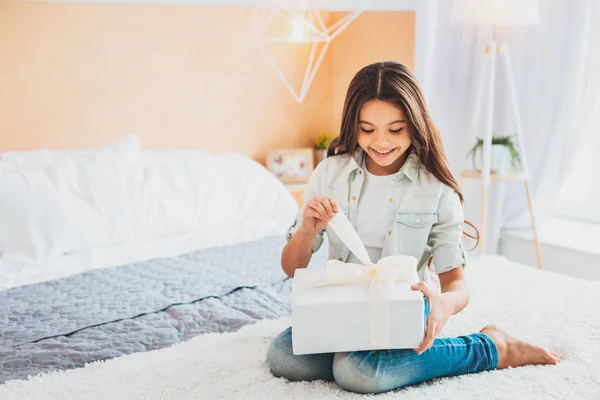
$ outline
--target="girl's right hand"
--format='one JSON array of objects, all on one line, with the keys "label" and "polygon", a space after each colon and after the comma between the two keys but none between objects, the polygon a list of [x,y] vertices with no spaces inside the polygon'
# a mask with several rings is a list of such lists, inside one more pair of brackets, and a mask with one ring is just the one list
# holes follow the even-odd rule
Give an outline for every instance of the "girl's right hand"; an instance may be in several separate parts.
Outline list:
[{"label": "girl's right hand", "polygon": [[316,196],[308,202],[305,208],[302,219],[302,230],[315,236],[325,228],[330,220],[339,210],[337,203],[332,198],[323,196]]}]

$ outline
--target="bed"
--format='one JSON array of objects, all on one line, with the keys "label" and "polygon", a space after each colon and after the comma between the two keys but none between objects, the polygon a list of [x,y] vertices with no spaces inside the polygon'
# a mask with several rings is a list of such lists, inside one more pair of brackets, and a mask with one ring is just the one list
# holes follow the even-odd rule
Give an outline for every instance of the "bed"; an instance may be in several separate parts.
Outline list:
[{"label": "bed", "polygon": [[[143,151],[137,137],[127,137],[101,148],[87,151],[38,151],[3,153],[0,162],[0,209],[4,223],[0,234],[0,383],[44,373],[82,367],[87,363],[166,347],[205,333],[234,331],[249,323],[287,315],[289,281],[280,268],[281,249],[285,243],[284,232],[295,216],[297,204],[284,186],[258,163],[240,154],[213,154],[191,150]],[[325,263],[325,251],[319,251],[313,263]]]}]

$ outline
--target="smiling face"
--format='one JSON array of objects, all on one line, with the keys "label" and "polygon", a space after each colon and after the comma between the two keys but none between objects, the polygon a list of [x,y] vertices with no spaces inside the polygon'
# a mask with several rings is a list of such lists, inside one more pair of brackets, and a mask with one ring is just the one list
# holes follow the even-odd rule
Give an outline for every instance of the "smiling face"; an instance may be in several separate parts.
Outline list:
[{"label": "smiling face", "polygon": [[366,166],[369,172],[375,175],[389,175],[398,172],[406,160],[411,142],[406,116],[403,110],[391,103],[380,100],[371,100],[364,104],[359,112],[358,133],[357,139],[359,146],[366,152]]}]

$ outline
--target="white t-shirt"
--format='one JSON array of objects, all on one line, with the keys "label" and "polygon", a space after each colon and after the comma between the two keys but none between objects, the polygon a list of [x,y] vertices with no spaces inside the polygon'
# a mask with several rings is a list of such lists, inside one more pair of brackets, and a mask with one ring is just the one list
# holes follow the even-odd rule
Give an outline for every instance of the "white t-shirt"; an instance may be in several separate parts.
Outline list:
[{"label": "white t-shirt", "polygon": [[[363,169],[365,172],[365,176],[358,201],[357,216],[357,231],[367,251],[372,262],[376,263],[381,257],[383,246],[392,221],[392,217],[389,213],[387,189],[391,182],[394,175],[379,176],[371,174],[363,164]],[[362,264],[354,254],[350,252],[347,262]]]}]

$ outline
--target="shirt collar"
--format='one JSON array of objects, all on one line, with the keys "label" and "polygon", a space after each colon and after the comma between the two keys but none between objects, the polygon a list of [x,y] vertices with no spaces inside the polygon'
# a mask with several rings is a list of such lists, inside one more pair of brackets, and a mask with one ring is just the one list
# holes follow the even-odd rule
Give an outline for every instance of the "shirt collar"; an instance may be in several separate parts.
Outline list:
[{"label": "shirt collar", "polygon": [[[394,176],[394,180],[398,179],[400,175],[406,176],[409,180],[414,182],[416,180],[418,171],[420,166],[420,162],[414,150],[411,151],[405,162],[401,168]],[[362,167],[365,154],[362,148],[358,147],[350,159],[345,171],[348,175],[352,172],[358,170],[362,170],[361,165]]]}]

